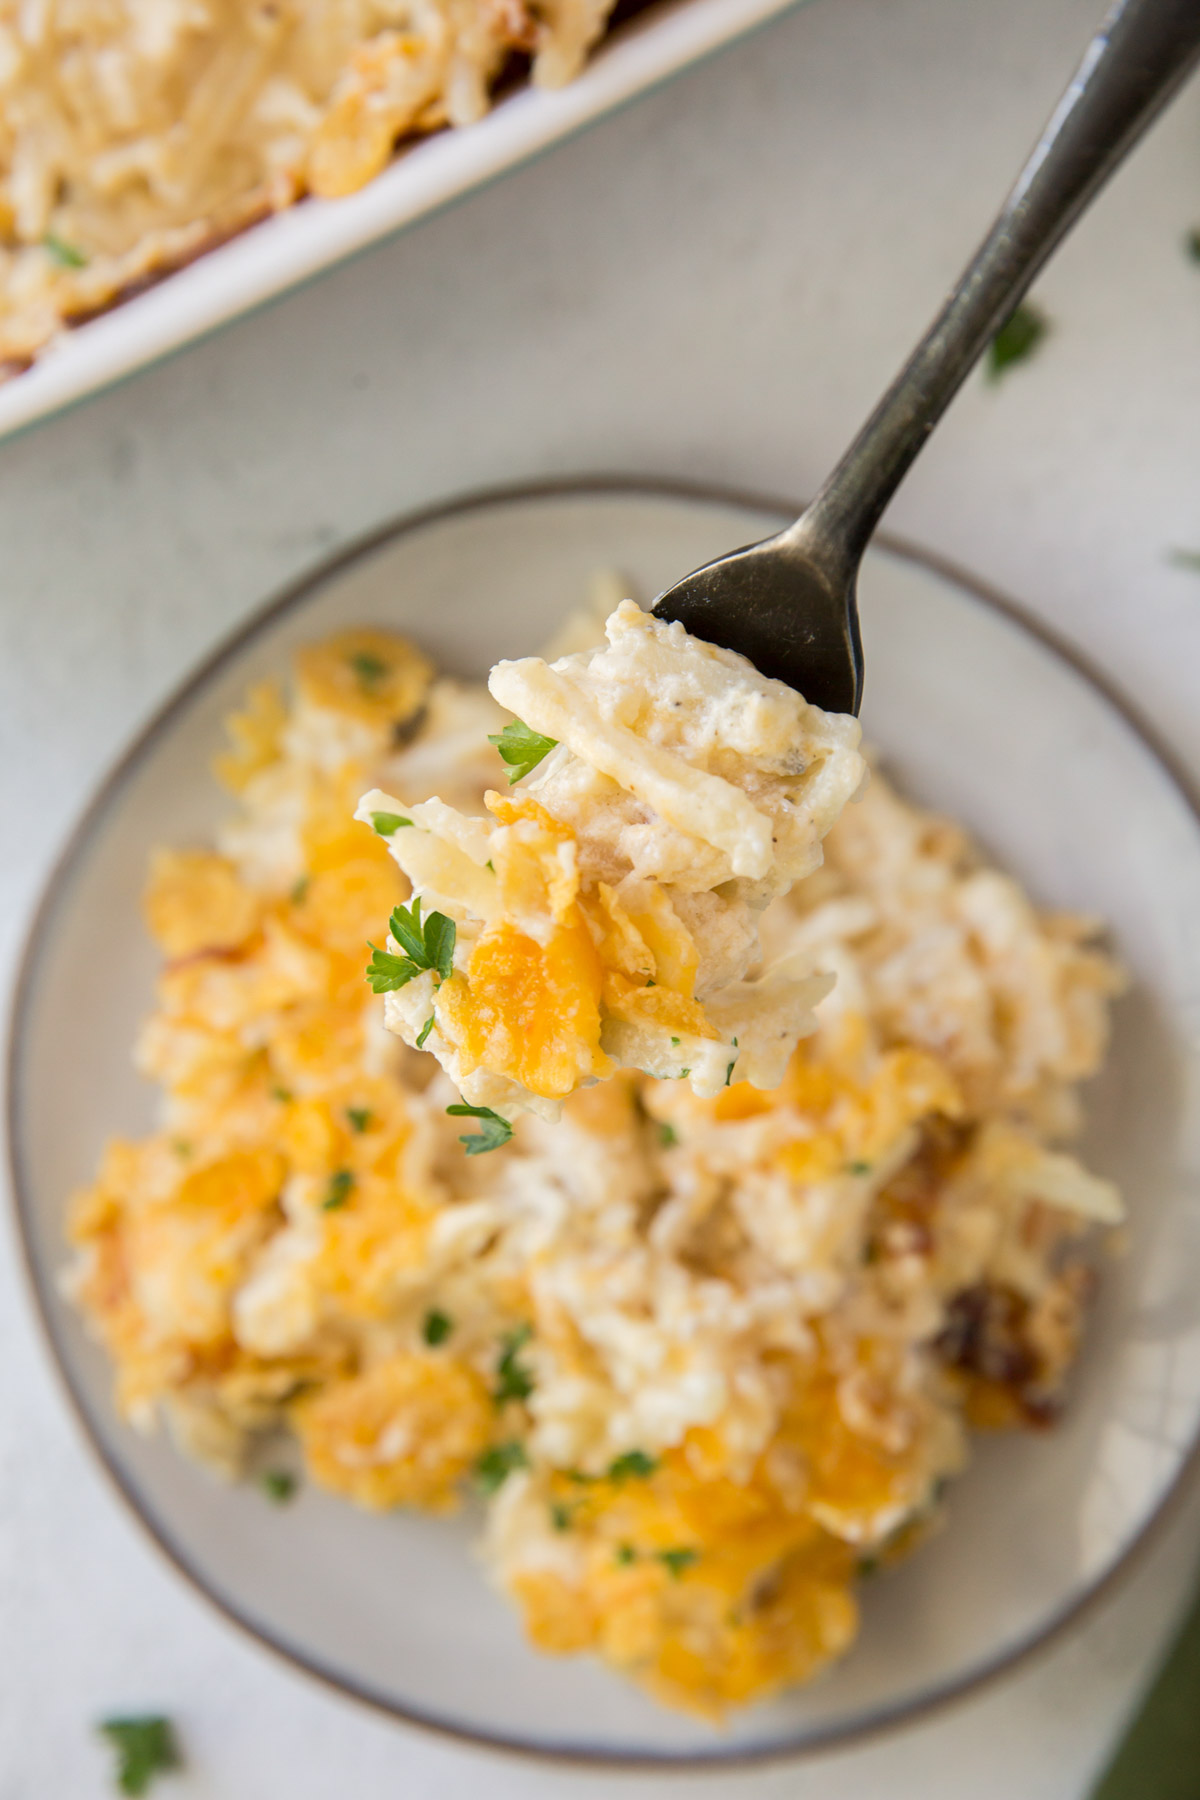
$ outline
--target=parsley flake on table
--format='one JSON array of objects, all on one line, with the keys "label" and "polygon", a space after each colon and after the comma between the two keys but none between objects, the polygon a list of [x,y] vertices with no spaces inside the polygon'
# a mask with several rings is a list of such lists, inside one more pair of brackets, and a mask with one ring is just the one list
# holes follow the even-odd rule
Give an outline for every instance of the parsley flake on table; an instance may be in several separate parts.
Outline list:
[{"label": "parsley flake on table", "polygon": [[448,1106],[445,1110],[449,1116],[477,1118],[482,1124],[478,1133],[460,1135],[459,1140],[468,1155],[477,1155],[495,1150],[509,1141],[513,1134],[513,1126],[492,1109],[460,1103]]},{"label": "parsley flake on table", "polygon": [[491,1494],[497,1491],[514,1471],[528,1467],[528,1459],[521,1443],[515,1439],[489,1447],[479,1456],[474,1465],[474,1473],[477,1483],[485,1494]]},{"label": "parsley flake on table", "polygon": [[384,811],[375,811],[370,814],[371,822],[376,833],[383,837],[392,837],[398,829],[412,827],[412,820],[401,815]]},{"label": "parsley flake on table", "polygon": [[1181,548],[1174,548],[1168,552],[1167,561],[1172,567],[1192,573],[1200,573],[1200,550]]},{"label": "parsley flake on table", "polygon": [[504,727],[500,734],[489,735],[488,741],[495,746],[501,758],[509,767],[509,782],[510,786],[532,771],[556,745],[557,741],[534,731],[520,720],[515,720]]},{"label": "parsley flake on table", "polygon": [[183,1766],[172,1723],[168,1718],[156,1715],[115,1717],[100,1722],[98,1729],[115,1747],[117,1755],[115,1776],[120,1793],[133,1796],[144,1795],[157,1775]]},{"label": "parsley flake on table", "polygon": [[425,1343],[431,1347],[436,1347],[446,1341],[453,1331],[453,1323],[448,1315],[437,1309],[431,1309],[425,1316],[422,1326],[422,1336]]},{"label": "parsley flake on table", "polygon": [[1184,241],[1185,254],[1191,260],[1200,264],[1200,225],[1192,228],[1185,234]]},{"label": "parsley flake on table", "polygon": [[994,334],[987,352],[986,370],[988,381],[996,382],[1007,368],[1030,357],[1049,330],[1049,323],[1044,314],[1034,305],[1022,301]]},{"label": "parsley flake on table", "polygon": [[81,250],[67,241],[52,233],[46,233],[42,240],[42,245],[55,263],[62,267],[79,269],[87,266],[88,258]]},{"label": "parsley flake on table", "polygon": [[345,1206],[356,1185],[356,1178],[353,1172],[347,1169],[340,1169],[330,1176],[325,1199],[321,1202],[322,1210],[336,1210]]},{"label": "parsley flake on table", "polygon": [[497,1386],[493,1391],[493,1400],[498,1407],[512,1401],[523,1401],[531,1395],[535,1385],[532,1375],[517,1359],[519,1352],[533,1335],[532,1326],[526,1323],[504,1336],[503,1347],[497,1366]]},{"label": "parsley flake on table", "polygon": [[646,1479],[658,1469],[658,1460],[639,1449],[633,1449],[619,1456],[608,1466],[607,1475],[609,1480],[619,1483],[628,1479]]},{"label": "parsley flake on table", "polygon": [[698,1560],[699,1552],[690,1547],[676,1547],[657,1551],[657,1559],[665,1566],[672,1577],[677,1579]]},{"label": "parsley flake on table", "polygon": [[298,1485],[296,1476],[290,1471],[283,1469],[267,1469],[259,1476],[259,1486],[266,1497],[275,1505],[284,1505],[294,1497]]},{"label": "parsley flake on table", "polygon": [[389,918],[389,933],[401,947],[401,953],[382,951],[371,942],[372,956],[366,972],[372,991],[378,994],[399,990],[424,971],[432,969],[441,981],[450,977],[457,930],[455,922],[439,912],[433,912],[422,922],[419,895],[409,907],[397,906]]}]

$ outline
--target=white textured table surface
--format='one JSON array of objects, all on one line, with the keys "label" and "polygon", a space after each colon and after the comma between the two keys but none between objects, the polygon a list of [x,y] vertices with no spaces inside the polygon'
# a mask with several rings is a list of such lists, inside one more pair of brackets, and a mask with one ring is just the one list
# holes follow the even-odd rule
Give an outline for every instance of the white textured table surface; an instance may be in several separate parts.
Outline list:
[{"label": "white textured table surface", "polygon": [[[6,978],[27,910],[63,830],[97,773],[189,664],[275,585],[381,518],[466,487],[571,471],[637,471],[699,476],[782,493],[812,489],[965,257],[1104,6],[1098,0],[818,0],[514,176],[125,387],[0,448],[0,798],[7,855],[0,869],[0,953]],[[104,1760],[87,1723],[107,1710],[163,1707],[181,1723],[192,1770],[161,1793],[235,1800],[582,1796],[611,1791],[834,1800],[1077,1800],[1139,1689],[1184,1590],[1200,1527],[1196,1505],[1088,1630],[1017,1678],[902,1736],[815,1763],[725,1779],[588,1778],[463,1752],[394,1727],[316,1689],[235,1636],[162,1566],[89,1463],[46,1366],[6,1238],[0,1242],[0,1800],[88,1800],[107,1791]],[[1200,267],[1184,258],[1182,236],[1200,217],[1200,92],[1189,92],[1143,146],[1039,285],[1055,327],[1039,358],[994,390],[974,379],[907,484],[890,523],[1022,597],[1115,676],[1200,776],[1200,576],[1168,565],[1169,546],[1200,547]]]}]

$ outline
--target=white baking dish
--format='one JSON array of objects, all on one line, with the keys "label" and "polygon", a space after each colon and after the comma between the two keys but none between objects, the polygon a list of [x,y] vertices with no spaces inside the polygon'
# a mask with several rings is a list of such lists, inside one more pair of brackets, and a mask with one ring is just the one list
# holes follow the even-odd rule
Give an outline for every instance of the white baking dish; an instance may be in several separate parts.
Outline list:
[{"label": "white baking dish", "polygon": [[137,370],[245,313],[521,163],[773,16],[791,9],[798,0],[662,0],[612,32],[573,83],[555,92],[528,87],[507,96],[482,121],[462,131],[447,131],[415,144],[359,193],[334,201],[308,200],[263,222],[100,316],[63,335],[32,367],[0,386],[0,437],[4,437]]}]

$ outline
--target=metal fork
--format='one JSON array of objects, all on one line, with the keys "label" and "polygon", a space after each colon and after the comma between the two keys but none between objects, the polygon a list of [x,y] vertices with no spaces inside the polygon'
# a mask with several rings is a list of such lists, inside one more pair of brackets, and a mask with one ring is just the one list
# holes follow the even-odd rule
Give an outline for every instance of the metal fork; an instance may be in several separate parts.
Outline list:
[{"label": "metal fork", "polygon": [[995,222],[924,337],[806,511],[779,534],[712,561],[664,592],[653,607],[656,617],[680,621],[696,636],[746,655],[765,676],[777,677],[826,710],[858,713],[864,668],[855,591],[859,565],[873,531],[895,490],[966,376],[1053,251],[1200,58],[1200,0],[1125,0],[1114,8],[1091,43]]}]

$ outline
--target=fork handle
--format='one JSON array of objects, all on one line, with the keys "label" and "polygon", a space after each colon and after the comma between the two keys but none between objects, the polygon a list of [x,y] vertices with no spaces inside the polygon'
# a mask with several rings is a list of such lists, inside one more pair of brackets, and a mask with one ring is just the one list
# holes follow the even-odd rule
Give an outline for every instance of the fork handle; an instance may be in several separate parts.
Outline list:
[{"label": "fork handle", "polygon": [[1120,0],[1094,37],[993,226],[920,343],[791,534],[834,573],[851,578],[881,515],[932,429],[997,330],[1028,289],[1038,271],[1127,152],[1200,61],[1200,0]]}]

